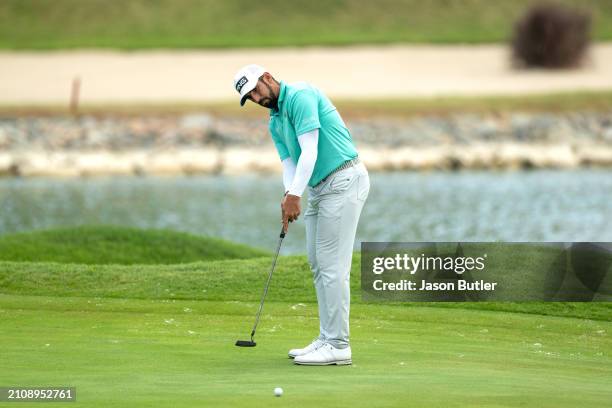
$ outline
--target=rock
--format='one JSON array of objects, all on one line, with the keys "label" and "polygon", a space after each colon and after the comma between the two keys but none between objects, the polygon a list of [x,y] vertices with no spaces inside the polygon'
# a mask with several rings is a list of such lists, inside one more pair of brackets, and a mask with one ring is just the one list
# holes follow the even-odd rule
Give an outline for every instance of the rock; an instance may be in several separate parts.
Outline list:
[{"label": "rock", "polygon": [[72,152],[74,167],[74,171],[81,176],[108,175],[130,175],[136,173],[137,163],[142,162],[143,156],[143,152],[124,152],[118,153],[106,151],[99,151],[97,152]]},{"label": "rock", "polygon": [[206,130],[212,126],[213,121],[211,116],[207,114],[190,114],[192,115],[187,115],[180,118],[178,124],[181,129],[186,130]]},{"label": "rock", "polygon": [[4,153],[0,152],[0,176],[13,175],[14,171],[13,163],[13,159],[11,155],[7,153]]},{"label": "rock", "polygon": [[602,137],[603,141],[607,143],[612,144],[612,126],[606,128],[604,128],[602,132]]},{"label": "rock", "polygon": [[253,149],[231,148],[222,151],[222,171],[226,174],[239,174],[255,172],[280,172],[282,167],[277,153],[274,148]]},{"label": "rock", "polygon": [[580,160],[580,164],[587,166],[597,166],[608,167],[612,166],[612,146],[607,146],[582,146],[576,150],[578,150],[577,154]]},{"label": "rock", "polygon": [[[0,173],[33,175],[152,174],[178,174],[263,172],[280,171],[280,165],[268,131],[266,117],[213,117],[205,112],[180,116],[82,117],[24,117],[0,119]],[[579,165],[612,166],[609,151],[612,147],[612,113],[575,112],[560,114],[512,113],[508,114],[458,114],[447,116],[347,118],[346,123],[367,165],[373,170],[444,168],[449,169],[472,168],[572,167]]]}]

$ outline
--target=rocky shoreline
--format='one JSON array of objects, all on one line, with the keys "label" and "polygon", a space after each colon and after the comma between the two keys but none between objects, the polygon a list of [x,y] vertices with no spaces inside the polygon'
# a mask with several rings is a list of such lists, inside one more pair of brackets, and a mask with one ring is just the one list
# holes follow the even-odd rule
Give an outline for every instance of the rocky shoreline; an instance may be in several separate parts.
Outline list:
[{"label": "rocky shoreline", "polygon": [[[249,172],[280,172],[280,164],[269,136],[265,118],[242,118],[218,116],[202,113],[173,116],[144,116],[22,117],[0,118],[0,175],[31,176],[160,175],[198,174],[239,174]],[[571,168],[586,166],[612,167],[612,112],[574,112],[559,114],[458,114],[442,116],[349,118],[346,122],[356,142],[362,158],[371,171],[385,170]]]}]

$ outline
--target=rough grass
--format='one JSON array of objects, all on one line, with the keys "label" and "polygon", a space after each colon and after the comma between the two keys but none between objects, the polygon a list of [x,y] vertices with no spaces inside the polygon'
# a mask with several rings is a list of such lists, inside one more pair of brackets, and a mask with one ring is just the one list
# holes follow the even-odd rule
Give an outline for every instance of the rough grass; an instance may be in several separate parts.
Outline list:
[{"label": "rough grass", "polygon": [[612,91],[577,91],[575,92],[561,92],[515,96],[483,96],[461,97],[413,98],[402,99],[338,101],[336,104],[342,113],[346,112],[347,116],[359,116],[366,117],[375,115],[382,116],[405,116],[433,114],[440,115],[459,113],[484,113],[533,112],[549,112],[558,113],[582,111],[597,111],[606,112],[612,110]]},{"label": "rough grass", "polygon": [[91,264],[175,264],[209,260],[250,258],[268,255],[265,251],[211,237],[200,237],[185,233],[165,230],[145,230],[113,226],[84,226],[73,228],[63,228],[40,231],[25,232],[0,236],[0,260],[9,261],[49,262]]},{"label": "rough grass", "polygon": [[[272,254],[240,244],[165,230],[144,230],[113,226],[85,226],[20,233],[0,237],[0,293],[18,295],[118,298],[131,299],[257,302],[270,266]],[[430,302],[426,305],[433,307],[493,310],[612,321],[612,303],[536,302]],[[268,301],[316,303],[310,270],[305,256],[280,256]],[[351,277],[352,303],[361,303],[360,253],[354,253]],[[425,303],[404,302],[396,304],[406,307],[422,307]]]},{"label": "rough grass", "polygon": [[[19,295],[56,296],[164,300],[190,300],[244,302],[258,302],[270,265],[270,256],[263,258],[202,262],[179,265],[94,265],[16,262],[0,262],[0,293]],[[430,307],[491,310],[612,321],[612,303],[601,302],[589,303],[554,302],[486,302],[470,303],[466,302],[448,303],[443,302],[415,303],[387,303],[404,307]],[[267,299],[272,302],[316,303],[310,270],[305,256],[284,256],[279,259]],[[362,304],[360,284],[360,255],[355,253],[351,276],[352,304]]]},{"label": "rough grass", "polygon": [[[581,111],[595,111],[606,112],[612,110],[612,91],[575,91],[567,92],[513,96],[496,96],[436,97],[384,99],[338,100],[333,101],[344,117],[396,116],[400,117],[426,115],[446,115],[458,113],[472,113],[481,114],[519,112],[540,112],[559,113]],[[106,116],[111,115],[123,116],[144,115],[178,115],[196,112],[205,112],[219,116],[238,115],[242,117],[262,118],[262,110],[250,104],[241,107],[233,102],[209,104],[176,103],[160,104],[116,104],[106,105],[86,104],[80,107],[80,115]],[[18,117],[68,115],[67,107],[56,105],[0,105],[0,115],[4,117]]]},{"label": "rough grass", "polygon": [[[533,0],[523,0],[496,2],[484,0],[403,0],[367,2],[359,0],[321,0],[314,2],[303,0],[292,1],[272,0],[262,3],[255,3],[244,0],[160,0],[153,2],[142,0],[122,1],[87,0],[5,0],[0,3],[0,48],[12,49],[109,48],[135,49],[161,48],[240,47],[370,44],[407,42],[414,43],[482,43],[506,41],[511,35],[513,23]],[[599,40],[612,40],[612,2],[608,0],[559,1],[591,10],[594,16],[594,39]]]}]

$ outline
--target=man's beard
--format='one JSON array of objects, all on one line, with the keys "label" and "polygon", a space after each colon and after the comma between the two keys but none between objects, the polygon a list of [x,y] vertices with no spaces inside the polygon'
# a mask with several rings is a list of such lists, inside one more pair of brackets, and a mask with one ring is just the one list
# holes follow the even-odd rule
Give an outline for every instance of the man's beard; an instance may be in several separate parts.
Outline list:
[{"label": "man's beard", "polygon": [[269,96],[262,99],[260,103],[263,106],[270,109],[277,110],[278,108],[278,97],[274,96],[272,89],[268,84],[264,82],[269,91]]}]

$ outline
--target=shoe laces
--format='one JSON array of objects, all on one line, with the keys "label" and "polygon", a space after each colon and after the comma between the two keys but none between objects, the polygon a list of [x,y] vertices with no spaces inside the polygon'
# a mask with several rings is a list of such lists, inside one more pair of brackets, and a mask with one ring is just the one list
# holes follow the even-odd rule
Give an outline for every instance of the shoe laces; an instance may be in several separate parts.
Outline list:
[{"label": "shoe laces", "polygon": [[314,350],[316,350],[322,347],[322,346],[326,344],[326,342],[322,340],[318,339],[320,338],[316,338],[310,343],[314,345]]}]

